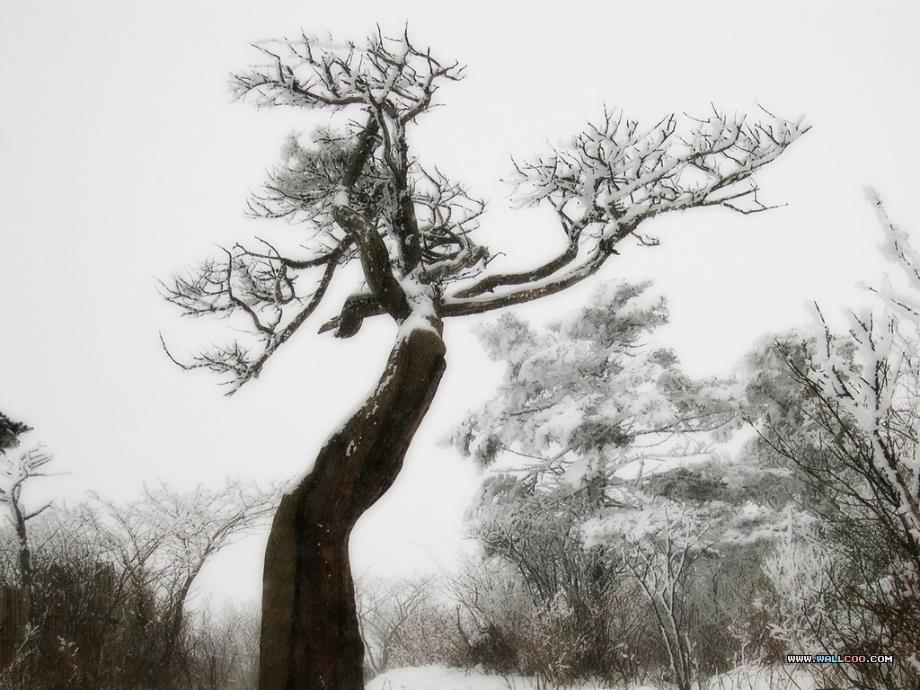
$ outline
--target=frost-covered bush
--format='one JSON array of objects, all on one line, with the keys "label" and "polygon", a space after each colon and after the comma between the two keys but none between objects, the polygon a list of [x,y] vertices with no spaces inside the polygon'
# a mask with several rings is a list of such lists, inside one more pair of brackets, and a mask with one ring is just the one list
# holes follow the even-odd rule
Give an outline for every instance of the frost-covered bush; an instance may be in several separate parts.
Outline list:
[{"label": "frost-covered bush", "polygon": [[885,252],[907,274],[908,287],[900,291],[887,283],[876,291],[882,298],[882,306],[849,313],[847,329],[832,329],[819,311],[818,331],[811,337],[786,337],[758,353],[753,364],[757,372],[748,385],[749,414],[760,435],[761,452],[791,467],[807,492],[801,505],[819,519],[810,531],[793,531],[771,563],[771,576],[779,590],[777,635],[793,645],[809,644],[828,651],[894,655],[893,665],[836,665],[830,679],[850,687],[893,688],[920,687],[920,458],[920,313],[916,309],[920,270],[920,260],[906,234],[889,221],[876,194],[870,193],[886,232]]},{"label": "frost-covered bush", "polygon": [[[610,562],[600,550],[584,549],[580,518],[585,513],[588,494],[565,496],[521,494],[515,499],[493,497],[488,504],[481,504],[469,526],[483,547],[486,561],[478,566],[479,577],[502,579],[498,589],[503,595],[490,601],[492,608],[486,612],[480,597],[477,625],[505,645],[510,644],[517,650],[514,670],[560,681],[589,676],[624,677],[630,674],[627,649],[638,629],[640,601],[631,585],[624,580],[621,564]],[[475,566],[466,578],[478,576]]]}]

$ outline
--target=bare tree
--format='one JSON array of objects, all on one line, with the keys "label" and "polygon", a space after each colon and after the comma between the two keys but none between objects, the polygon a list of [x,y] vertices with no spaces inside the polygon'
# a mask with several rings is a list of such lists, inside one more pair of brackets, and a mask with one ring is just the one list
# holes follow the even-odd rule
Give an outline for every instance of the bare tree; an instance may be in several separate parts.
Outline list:
[{"label": "bare tree", "polygon": [[193,624],[185,638],[187,648],[184,653],[192,662],[190,687],[202,690],[227,690],[231,688],[242,690],[254,690],[256,684],[258,641],[258,609],[253,606],[238,607],[230,603],[215,611],[210,605],[193,615]]},{"label": "bare tree", "polygon": [[195,662],[190,674],[195,680],[196,685],[204,690],[224,690],[230,687],[235,675],[239,673],[240,657],[242,650],[238,648],[238,640],[233,626],[239,621],[218,618],[211,610],[207,609],[195,616],[195,624],[189,639],[189,649],[184,655],[194,658]]},{"label": "bare tree", "polygon": [[[31,603],[34,586],[34,573],[28,528],[28,523],[50,507],[50,501],[31,511],[23,504],[22,493],[24,486],[32,479],[48,476],[45,467],[52,460],[52,456],[40,447],[34,448],[17,455],[10,455],[7,451],[19,444],[19,435],[30,430],[29,426],[14,422],[0,413],[0,484],[0,505],[5,505],[9,512],[7,516],[15,531],[18,548],[17,563],[21,597],[22,615],[28,626],[34,627],[33,613]],[[27,638],[31,631],[26,631]]]},{"label": "bare tree", "polygon": [[390,666],[392,656],[405,630],[411,623],[412,618],[429,602],[430,579],[392,578],[388,580],[366,577],[358,579],[356,584],[358,613],[365,652],[365,661],[368,671],[375,676],[387,670]]},{"label": "bare tree", "polygon": [[0,534],[0,597],[9,597],[11,604],[0,599],[3,633],[0,637],[0,686],[24,690],[65,687],[79,689],[228,687],[230,677],[245,687],[255,687],[259,622],[255,611],[227,610],[212,619],[199,608],[198,615],[189,616],[186,605],[194,582],[209,558],[270,515],[277,501],[277,493],[230,481],[221,489],[177,492],[162,485],[145,489],[141,499],[125,504],[113,504],[94,499],[70,508],[45,511],[29,528],[33,586],[29,603],[32,613],[28,622],[21,616],[26,590],[16,572],[17,541],[12,531]]},{"label": "bare tree", "polygon": [[364,276],[333,319],[319,328],[345,338],[355,334],[368,316],[386,315],[400,326],[384,371],[369,399],[325,442],[309,474],[281,502],[272,527],[264,568],[260,686],[265,690],[288,688],[361,689],[363,655],[346,544],[357,519],[392,485],[415,432],[431,402],[445,368],[444,318],[482,313],[552,295],[594,275],[629,237],[649,245],[657,240],[639,232],[642,222],[660,214],[717,205],[745,214],[765,210],[751,176],[778,156],[808,128],[764,112],[762,122],[713,110],[701,119],[668,115],[647,129],[619,113],[607,112],[563,146],[514,166],[517,197],[522,205],[548,204],[555,212],[566,248],[558,255],[525,271],[501,272],[488,269],[495,256],[473,239],[484,204],[434,166],[424,167],[410,150],[409,132],[433,106],[440,86],[461,79],[464,69],[456,62],[442,61],[404,35],[390,39],[377,32],[361,45],[301,36],[257,45],[266,62],[233,77],[235,94],[262,107],[289,106],[351,115],[338,129],[318,131],[311,147],[289,139],[284,159],[249,205],[253,217],[286,219],[302,228],[301,248],[294,254],[263,241],[255,246],[237,245],[163,285],[165,297],[188,315],[224,317],[249,328],[252,337],[207,350],[189,360],[172,358],[186,368],[206,368],[225,375],[231,391],[261,373],[268,359],[315,313],[339,267],[359,262]]},{"label": "bare tree", "polygon": [[695,663],[693,646],[690,637],[688,582],[695,562],[712,546],[706,542],[707,527],[692,524],[684,515],[676,519],[666,514],[666,521],[661,533],[635,542],[623,549],[623,563],[641,589],[652,611],[660,637],[667,651],[673,682],[679,690],[691,690],[695,679],[699,682],[699,670]]},{"label": "bare tree", "polygon": [[189,492],[177,492],[164,485],[145,487],[142,497],[137,501],[125,504],[97,501],[98,512],[86,516],[94,521],[93,528],[105,535],[110,557],[117,565],[116,589],[128,593],[141,580],[156,594],[162,611],[160,625],[162,640],[148,640],[155,644],[160,657],[153,666],[155,673],[154,683],[169,678],[175,662],[185,619],[185,605],[196,578],[210,558],[268,517],[274,509],[277,501],[275,492],[262,490],[236,481],[228,481],[220,490],[210,490],[200,486]]}]

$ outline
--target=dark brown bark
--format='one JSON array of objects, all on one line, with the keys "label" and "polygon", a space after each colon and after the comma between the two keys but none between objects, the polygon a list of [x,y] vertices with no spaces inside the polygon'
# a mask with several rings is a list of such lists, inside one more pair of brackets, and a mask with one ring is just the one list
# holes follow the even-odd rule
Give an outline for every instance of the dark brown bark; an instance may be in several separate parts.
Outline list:
[{"label": "dark brown bark", "polygon": [[292,492],[284,496],[274,519],[265,556],[259,690],[361,690],[363,686],[363,646],[360,638],[348,552],[349,534],[360,516],[391,486],[401,468],[406,451],[431,402],[445,368],[444,343],[436,330],[416,329],[397,340],[374,394],[320,450],[313,469]]},{"label": "dark brown bark", "polygon": [[578,254],[578,239],[577,235],[568,241],[566,248],[561,254],[540,266],[528,271],[516,273],[489,275],[473,285],[457,292],[454,296],[460,298],[469,298],[490,292],[498,288],[506,286],[527,284],[548,278],[554,273],[574,261]]}]

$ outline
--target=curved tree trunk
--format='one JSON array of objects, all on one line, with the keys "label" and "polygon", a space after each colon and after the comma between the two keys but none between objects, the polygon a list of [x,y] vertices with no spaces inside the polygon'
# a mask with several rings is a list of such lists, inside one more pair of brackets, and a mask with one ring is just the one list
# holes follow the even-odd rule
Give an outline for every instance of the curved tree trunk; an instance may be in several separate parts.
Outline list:
[{"label": "curved tree trunk", "polygon": [[409,445],[430,404],[445,368],[444,344],[436,329],[415,329],[397,339],[377,387],[369,399],[321,449],[312,470],[291,493],[284,496],[273,521],[264,565],[259,690],[361,690],[363,686],[363,646],[360,638],[348,552],[349,535],[357,520],[394,483]]}]

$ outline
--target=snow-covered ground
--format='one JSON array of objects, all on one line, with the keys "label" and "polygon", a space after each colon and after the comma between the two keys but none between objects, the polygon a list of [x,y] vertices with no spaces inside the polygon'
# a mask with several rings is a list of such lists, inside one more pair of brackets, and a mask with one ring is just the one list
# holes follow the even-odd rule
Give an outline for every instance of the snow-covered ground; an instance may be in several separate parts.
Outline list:
[{"label": "snow-covered ground", "polygon": [[[552,686],[540,684],[534,679],[517,676],[505,676],[489,675],[476,670],[468,671],[440,666],[393,669],[375,678],[366,686],[366,690],[552,690]],[[814,690],[815,685],[802,669],[793,674],[783,669],[772,669],[756,667],[740,667],[732,672],[712,679],[707,690]],[[610,688],[593,682],[576,686],[566,686],[566,690],[663,690],[651,685],[633,685],[628,688]]]},{"label": "snow-covered ground", "polygon": [[[439,666],[427,666],[411,668],[393,669],[375,678],[366,686],[368,690],[537,690],[544,687],[532,679],[519,676],[505,676],[489,675],[475,670],[467,671]],[[571,688],[571,690],[603,690],[598,684],[589,684]],[[655,690],[651,686],[630,688],[630,690]]]}]

